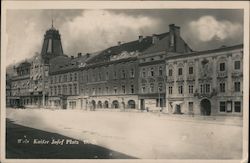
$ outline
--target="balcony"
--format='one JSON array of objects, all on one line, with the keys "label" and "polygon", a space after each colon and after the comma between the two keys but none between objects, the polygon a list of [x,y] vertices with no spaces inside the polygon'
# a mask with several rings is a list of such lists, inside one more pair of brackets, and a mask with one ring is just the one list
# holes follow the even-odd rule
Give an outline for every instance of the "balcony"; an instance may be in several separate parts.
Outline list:
[{"label": "balcony", "polygon": [[235,72],[233,73],[232,74],[232,78],[239,78],[243,77],[243,73],[241,72]]},{"label": "balcony", "polygon": [[184,80],[183,76],[178,76],[176,81],[179,82],[183,82]]},{"label": "balcony", "polygon": [[218,72],[217,74],[217,78],[226,78],[227,76],[227,72],[225,71],[221,72]]},{"label": "balcony", "polygon": [[213,89],[212,92],[208,93],[198,93],[197,89],[194,94],[194,96],[200,98],[198,99],[205,98],[212,98],[212,97],[217,95],[217,93],[216,89]]},{"label": "balcony", "polygon": [[187,81],[195,81],[195,76],[193,75],[188,75],[187,77]]},{"label": "balcony", "polygon": [[172,77],[167,77],[167,78],[166,82],[169,83],[173,83],[174,82],[174,78]]}]

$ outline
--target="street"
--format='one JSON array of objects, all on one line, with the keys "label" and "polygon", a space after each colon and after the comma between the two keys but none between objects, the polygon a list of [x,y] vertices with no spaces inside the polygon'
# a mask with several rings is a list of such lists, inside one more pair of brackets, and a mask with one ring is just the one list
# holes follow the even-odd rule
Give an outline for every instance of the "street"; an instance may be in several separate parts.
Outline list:
[{"label": "street", "polygon": [[[71,110],[25,109],[7,109],[7,118],[15,123],[20,125],[62,135],[68,137],[102,147],[125,154],[125,155],[118,154],[117,157],[122,158],[129,158],[160,159],[240,159],[242,154],[242,127],[240,118],[230,117],[225,117],[214,119],[193,118],[181,116],[182,117],[169,116],[147,113],[123,112],[95,111]],[[65,149],[68,147],[64,146],[63,147],[70,158],[77,157],[74,151]],[[37,137],[31,130],[29,136]],[[9,133],[16,132],[16,129],[8,130]],[[105,154],[99,157],[109,158]],[[78,145],[74,145],[79,149]],[[92,155],[87,158],[92,158]],[[54,155],[49,158],[56,156]]]}]

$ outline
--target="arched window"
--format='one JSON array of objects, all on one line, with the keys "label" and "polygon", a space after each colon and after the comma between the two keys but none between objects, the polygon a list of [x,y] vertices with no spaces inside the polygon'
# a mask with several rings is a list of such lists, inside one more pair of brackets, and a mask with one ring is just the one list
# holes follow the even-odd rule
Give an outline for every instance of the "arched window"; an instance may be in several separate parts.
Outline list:
[{"label": "arched window", "polygon": [[162,76],[163,74],[163,70],[161,66],[159,68],[159,76]]},{"label": "arched window", "polygon": [[150,73],[151,76],[154,76],[154,68],[151,68]]},{"label": "arched window", "polygon": [[119,108],[119,102],[116,100],[115,99],[112,103],[112,108]]},{"label": "arched window", "polygon": [[135,101],[133,100],[129,100],[128,103],[128,108],[135,109]]},{"label": "arched window", "polygon": [[98,101],[97,107],[100,108],[102,108],[102,102],[100,101]]},{"label": "arched window", "polygon": [[108,101],[105,101],[104,104],[104,108],[109,108],[109,105]]}]

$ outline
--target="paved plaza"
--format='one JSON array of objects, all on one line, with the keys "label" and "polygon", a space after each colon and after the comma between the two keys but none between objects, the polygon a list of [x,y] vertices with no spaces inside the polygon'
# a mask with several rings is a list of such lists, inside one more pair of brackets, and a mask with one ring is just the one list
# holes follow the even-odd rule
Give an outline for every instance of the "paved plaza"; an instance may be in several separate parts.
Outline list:
[{"label": "paved plaza", "polygon": [[[12,123],[52,133],[58,134],[90,144],[112,150],[122,154],[120,157],[125,156],[129,156],[129,158],[158,159],[240,159],[242,154],[242,118],[238,117],[205,117],[197,116],[193,117],[177,115],[169,115],[158,113],[132,112],[93,111],[73,110],[60,110],[38,109],[7,109],[7,117]],[[30,131],[28,136],[35,136]],[[63,144],[61,148],[67,148]]]}]

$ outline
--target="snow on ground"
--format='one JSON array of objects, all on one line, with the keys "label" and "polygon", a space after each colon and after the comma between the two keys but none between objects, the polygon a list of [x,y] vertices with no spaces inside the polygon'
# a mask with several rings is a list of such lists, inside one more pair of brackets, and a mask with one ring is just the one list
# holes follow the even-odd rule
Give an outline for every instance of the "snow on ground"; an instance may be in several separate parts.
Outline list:
[{"label": "snow on ground", "polygon": [[195,159],[240,159],[242,154],[242,132],[241,119],[232,117],[217,118],[217,120],[205,120],[201,118],[180,117],[165,115],[160,115],[149,113],[123,112],[93,111],[71,110],[23,109],[7,109],[7,117],[19,124],[38,129],[57,133],[87,142],[102,146],[134,157],[148,159]]}]

